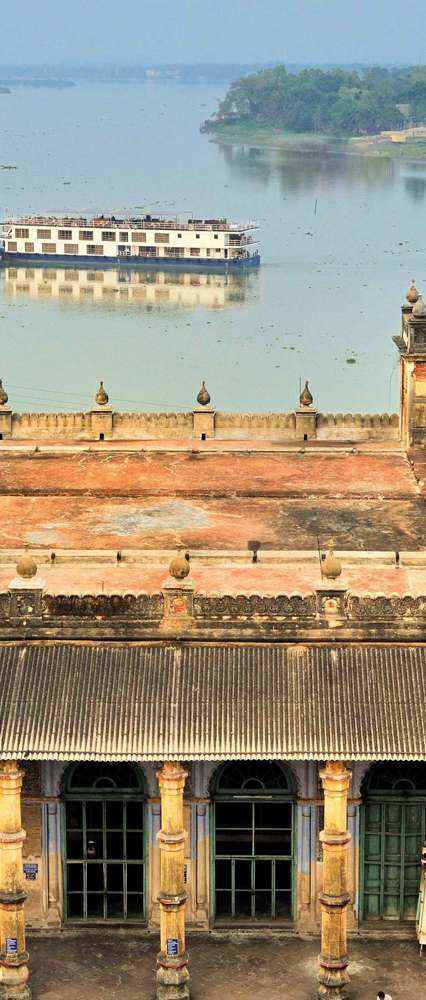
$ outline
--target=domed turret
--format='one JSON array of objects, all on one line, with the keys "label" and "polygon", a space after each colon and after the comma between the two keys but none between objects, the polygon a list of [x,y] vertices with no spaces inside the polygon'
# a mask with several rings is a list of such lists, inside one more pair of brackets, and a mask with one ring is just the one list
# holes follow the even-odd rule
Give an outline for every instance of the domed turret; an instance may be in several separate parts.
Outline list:
[{"label": "domed turret", "polygon": [[419,292],[418,298],[412,309],[412,316],[418,319],[426,319],[426,304],[423,299],[422,295]]},{"label": "domed turret", "polygon": [[4,406],[7,404],[8,400],[8,395],[3,386],[2,381],[0,378],[0,406]]},{"label": "domed turret", "polygon": [[31,554],[26,550],[18,559],[16,566],[17,575],[25,579],[30,579],[37,574],[37,565]]},{"label": "domed turret", "polygon": [[414,277],[410,286],[406,294],[406,298],[409,304],[414,305],[418,301],[419,295],[415,282]]},{"label": "domed turret", "polygon": [[301,406],[311,406],[313,402],[313,397],[309,389],[309,382],[306,380],[304,388],[300,395],[299,400]]},{"label": "domed turret", "polygon": [[183,580],[188,576],[190,571],[189,556],[185,555],[182,551],[178,551],[177,555],[172,560],[169,567],[169,572],[171,576],[177,580]]},{"label": "domed turret", "polygon": [[334,543],[330,540],[329,547],[325,560],[321,561],[321,568],[322,576],[330,580],[335,580],[342,574],[342,566],[340,560],[335,556],[333,547]]},{"label": "domed turret", "polygon": [[104,387],[103,381],[100,381],[99,388],[95,396],[95,401],[98,405],[102,406],[107,404],[109,400],[109,397]]},{"label": "domed turret", "polygon": [[197,396],[197,401],[201,406],[206,406],[210,403],[211,399],[210,395],[207,389],[204,381],[202,381],[201,388]]}]

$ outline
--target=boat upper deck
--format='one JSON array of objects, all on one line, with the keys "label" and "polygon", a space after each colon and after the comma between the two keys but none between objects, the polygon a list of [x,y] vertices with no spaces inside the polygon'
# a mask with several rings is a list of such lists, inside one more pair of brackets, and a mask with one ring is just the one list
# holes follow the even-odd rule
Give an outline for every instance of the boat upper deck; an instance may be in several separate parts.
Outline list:
[{"label": "boat upper deck", "polygon": [[25,216],[3,220],[2,225],[65,227],[113,228],[171,230],[230,232],[239,233],[258,228],[258,224],[254,221],[240,223],[228,221],[226,218],[201,220],[192,218],[182,221],[177,218],[169,219],[165,216],[155,216],[149,215],[137,217],[117,217],[113,215],[101,215],[92,217],[74,216]]}]

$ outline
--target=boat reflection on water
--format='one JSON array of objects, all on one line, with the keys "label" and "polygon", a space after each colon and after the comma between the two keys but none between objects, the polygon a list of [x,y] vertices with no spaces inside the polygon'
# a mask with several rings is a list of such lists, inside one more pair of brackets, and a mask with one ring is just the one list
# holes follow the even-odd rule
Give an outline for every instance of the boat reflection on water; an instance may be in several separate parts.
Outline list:
[{"label": "boat reflection on water", "polygon": [[220,309],[244,301],[249,290],[253,290],[257,272],[231,273],[199,273],[180,271],[125,270],[98,267],[90,269],[65,267],[15,266],[4,266],[4,289],[7,296],[14,297],[26,296],[32,299],[57,300],[63,303],[80,304],[93,303],[97,306],[149,308],[159,307]]}]

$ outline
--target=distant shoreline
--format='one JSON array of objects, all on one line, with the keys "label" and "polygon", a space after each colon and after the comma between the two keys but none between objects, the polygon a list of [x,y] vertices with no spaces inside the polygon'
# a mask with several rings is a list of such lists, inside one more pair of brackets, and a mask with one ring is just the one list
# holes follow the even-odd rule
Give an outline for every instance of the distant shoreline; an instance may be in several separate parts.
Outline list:
[{"label": "distant shoreline", "polygon": [[293,152],[318,152],[322,151],[342,155],[354,155],[381,158],[426,160],[426,141],[408,141],[404,143],[379,143],[371,136],[362,137],[340,138],[330,135],[311,133],[291,133],[269,127],[261,127],[245,123],[240,125],[218,125],[211,131],[206,131],[210,141],[222,145],[240,145],[249,144],[256,147],[287,150]]}]

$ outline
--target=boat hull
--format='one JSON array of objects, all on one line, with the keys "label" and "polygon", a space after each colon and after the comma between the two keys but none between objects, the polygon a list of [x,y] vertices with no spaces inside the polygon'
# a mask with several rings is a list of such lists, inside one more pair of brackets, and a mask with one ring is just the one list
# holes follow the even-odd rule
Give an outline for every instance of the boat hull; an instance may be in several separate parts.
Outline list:
[{"label": "boat hull", "polygon": [[250,257],[242,259],[214,260],[209,258],[185,259],[166,257],[156,258],[111,256],[91,258],[80,255],[62,255],[26,253],[5,253],[0,258],[0,262],[9,266],[19,262],[38,263],[54,266],[63,266],[82,267],[89,270],[98,267],[103,269],[107,267],[136,269],[135,268],[163,270],[168,268],[184,271],[220,272],[225,273],[229,271],[240,271],[259,266],[260,262],[260,254],[254,254]]}]

